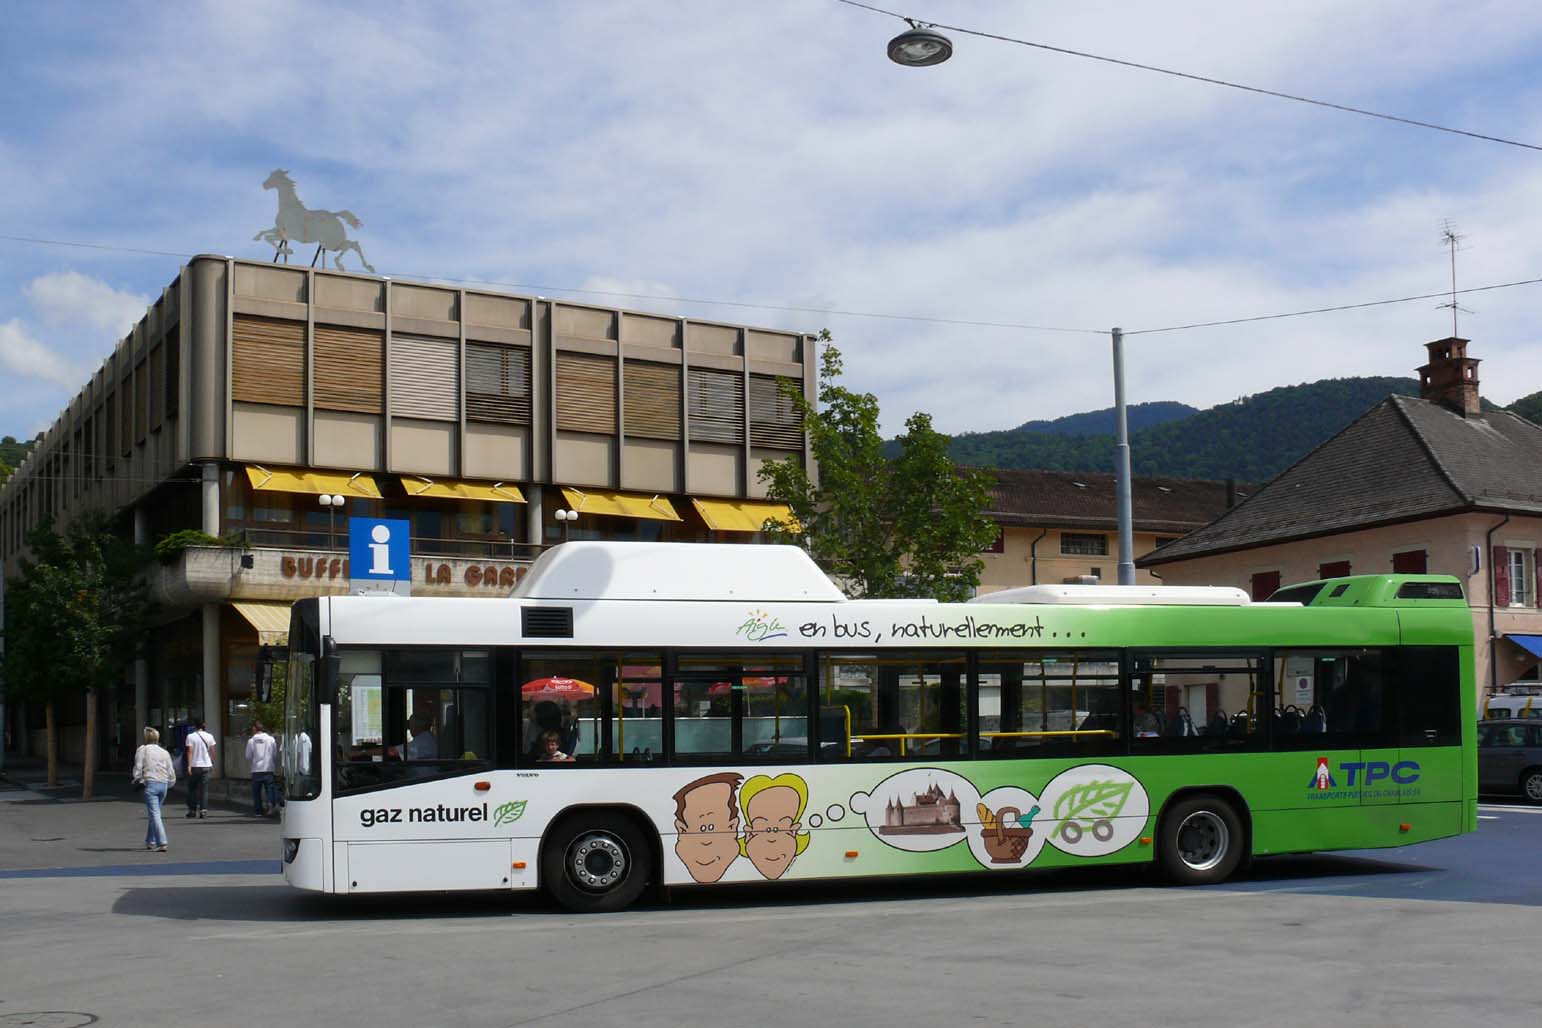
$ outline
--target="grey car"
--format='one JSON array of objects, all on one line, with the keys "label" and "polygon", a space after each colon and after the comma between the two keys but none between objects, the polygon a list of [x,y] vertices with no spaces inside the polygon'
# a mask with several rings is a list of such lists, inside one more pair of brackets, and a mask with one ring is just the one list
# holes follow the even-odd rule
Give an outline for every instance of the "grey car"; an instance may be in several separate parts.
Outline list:
[{"label": "grey car", "polygon": [[1507,719],[1481,722],[1478,727],[1478,764],[1479,788],[1481,792],[1519,792],[1533,803],[1542,803],[1542,719]]}]

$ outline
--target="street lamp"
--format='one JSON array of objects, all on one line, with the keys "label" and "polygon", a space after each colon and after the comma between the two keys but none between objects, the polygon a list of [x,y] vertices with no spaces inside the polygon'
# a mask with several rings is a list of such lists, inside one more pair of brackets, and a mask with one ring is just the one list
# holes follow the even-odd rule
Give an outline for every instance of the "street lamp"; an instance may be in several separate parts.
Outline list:
[{"label": "street lamp", "polygon": [[904,19],[912,26],[909,30],[895,37],[889,42],[887,50],[889,58],[896,63],[908,67],[924,67],[942,63],[951,57],[953,49],[951,41],[945,36],[935,30],[935,26],[925,25],[909,19]]},{"label": "street lamp", "polygon": [[319,504],[328,509],[329,521],[328,549],[334,549],[335,512],[346,503],[346,499],[343,495],[321,494],[318,498]]},{"label": "street lamp", "polygon": [[555,513],[556,519],[562,524],[563,534],[563,542],[565,543],[569,541],[570,528],[579,516],[577,511],[565,509],[558,509]]}]

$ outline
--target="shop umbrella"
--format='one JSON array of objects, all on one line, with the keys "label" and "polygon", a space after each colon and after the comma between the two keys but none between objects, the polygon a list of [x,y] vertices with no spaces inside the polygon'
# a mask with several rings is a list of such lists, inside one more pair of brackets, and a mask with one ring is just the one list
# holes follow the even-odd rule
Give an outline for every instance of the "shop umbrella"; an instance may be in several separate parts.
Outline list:
[{"label": "shop umbrella", "polygon": [[[766,692],[786,684],[786,678],[770,677],[746,677],[742,679],[743,691],[762,693]],[[707,691],[707,696],[721,696],[731,694],[734,688],[733,682],[718,682],[710,686]]]},{"label": "shop umbrella", "polygon": [[595,686],[581,680],[564,677],[553,676],[535,679],[524,684],[521,689],[522,698],[536,700],[561,700],[574,701],[593,698],[596,692]]}]

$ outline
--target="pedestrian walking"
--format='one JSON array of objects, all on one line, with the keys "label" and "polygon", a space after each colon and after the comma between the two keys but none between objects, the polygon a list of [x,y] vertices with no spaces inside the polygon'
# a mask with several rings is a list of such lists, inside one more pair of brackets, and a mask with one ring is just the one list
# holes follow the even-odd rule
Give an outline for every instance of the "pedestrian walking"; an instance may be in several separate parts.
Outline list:
[{"label": "pedestrian walking", "polygon": [[152,727],[146,727],[143,732],[144,743],[136,750],[131,780],[143,789],[147,814],[146,849],[167,852],[169,842],[162,815],[162,807],[169,788],[175,781],[172,759],[169,753],[159,745],[159,731]]},{"label": "pedestrian walking", "polygon": [[212,770],[217,745],[214,736],[206,730],[206,721],[198,719],[195,730],[187,735],[185,744],[186,764],[188,769],[187,818],[207,817],[208,779]]},{"label": "pedestrian walking", "polygon": [[253,814],[258,817],[266,816],[268,809],[277,807],[274,792],[274,773],[277,756],[277,744],[273,737],[266,732],[262,723],[256,720],[253,725],[253,731],[246,746],[246,756],[250,766],[253,807]]}]

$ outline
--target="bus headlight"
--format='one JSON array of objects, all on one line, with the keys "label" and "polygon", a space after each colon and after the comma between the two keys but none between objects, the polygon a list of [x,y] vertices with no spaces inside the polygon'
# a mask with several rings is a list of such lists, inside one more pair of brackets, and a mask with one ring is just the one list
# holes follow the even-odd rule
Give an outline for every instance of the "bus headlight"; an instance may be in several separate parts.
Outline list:
[{"label": "bus headlight", "polygon": [[297,855],[301,840],[298,838],[283,838],[283,859],[286,864],[293,863]]}]

